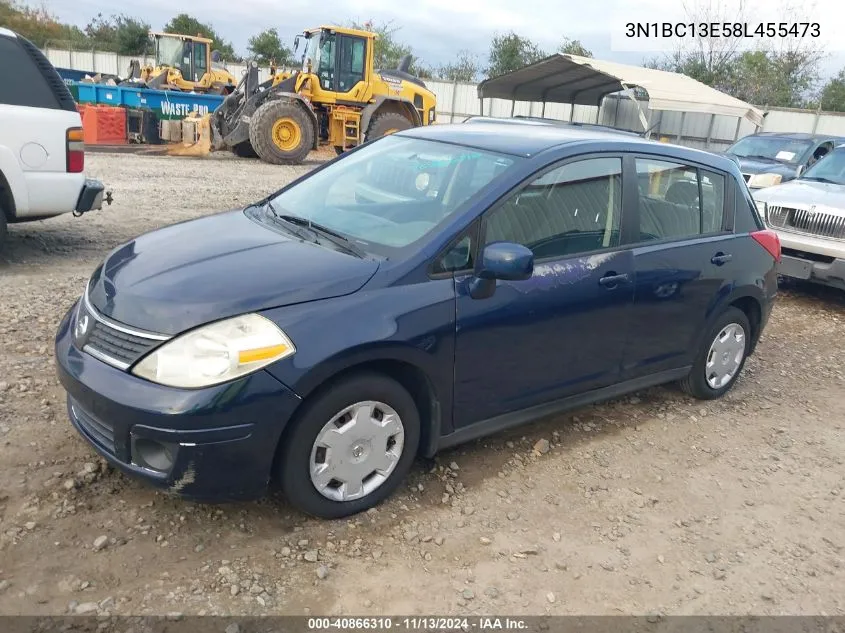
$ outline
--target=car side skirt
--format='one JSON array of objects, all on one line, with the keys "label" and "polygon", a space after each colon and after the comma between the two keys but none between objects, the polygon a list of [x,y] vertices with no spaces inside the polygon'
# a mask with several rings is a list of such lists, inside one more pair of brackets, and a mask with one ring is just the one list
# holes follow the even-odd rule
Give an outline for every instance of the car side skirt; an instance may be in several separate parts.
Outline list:
[{"label": "car side skirt", "polygon": [[668,370],[579,394],[473,423],[441,437],[437,445],[437,451],[464,443],[533,421],[600,401],[611,399],[624,394],[682,379],[688,375],[691,370],[691,365],[676,369]]}]

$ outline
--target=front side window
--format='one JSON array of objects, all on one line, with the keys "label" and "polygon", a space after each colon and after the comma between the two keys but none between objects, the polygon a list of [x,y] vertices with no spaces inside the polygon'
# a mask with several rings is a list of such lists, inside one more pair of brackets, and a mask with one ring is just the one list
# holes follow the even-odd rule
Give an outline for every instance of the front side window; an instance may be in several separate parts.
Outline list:
[{"label": "front side window", "polygon": [[340,41],[340,66],[338,70],[338,92],[348,92],[354,88],[357,83],[363,81],[364,77],[364,62],[365,40],[359,37],[343,36]]},{"label": "front side window", "polygon": [[502,241],[519,243],[531,249],[537,259],[563,257],[618,246],[620,242],[621,192],[622,162],[620,158],[594,158],[568,163],[539,177],[513,195],[490,214],[486,221],[485,244]]},{"label": "front side window", "polygon": [[640,241],[671,239],[682,239],[720,231],[723,225],[724,213],[725,178],[720,174],[688,165],[655,159],[636,159],[636,165],[639,195]]},{"label": "front side window", "polygon": [[430,233],[437,225],[451,216],[468,200],[483,189],[496,177],[506,172],[520,159],[467,147],[401,136],[387,136],[350,154],[301,181],[273,198],[269,204],[277,214],[300,216],[331,229],[377,252],[405,247]]},{"label": "front side window", "polygon": [[199,42],[195,42],[193,45],[194,79],[195,81],[199,81],[207,71],[206,58],[206,44]]}]

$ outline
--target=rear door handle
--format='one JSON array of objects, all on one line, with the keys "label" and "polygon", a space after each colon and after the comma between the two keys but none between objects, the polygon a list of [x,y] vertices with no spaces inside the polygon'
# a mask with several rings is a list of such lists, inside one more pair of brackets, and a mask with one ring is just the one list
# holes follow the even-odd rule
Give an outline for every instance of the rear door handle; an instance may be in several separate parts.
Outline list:
[{"label": "rear door handle", "polygon": [[613,272],[609,272],[604,276],[599,279],[599,284],[605,287],[611,288],[621,283],[628,282],[629,276],[627,273],[623,274],[616,274]]},{"label": "rear door handle", "polygon": [[716,264],[714,265],[720,266],[732,260],[732,254],[725,254],[720,252],[716,254],[711,258],[711,263]]}]

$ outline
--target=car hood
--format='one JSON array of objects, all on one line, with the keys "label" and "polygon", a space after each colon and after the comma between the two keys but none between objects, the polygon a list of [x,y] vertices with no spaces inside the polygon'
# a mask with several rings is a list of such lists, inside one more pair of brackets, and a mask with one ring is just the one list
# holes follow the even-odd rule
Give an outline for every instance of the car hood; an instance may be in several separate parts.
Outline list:
[{"label": "car hood", "polygon": [[789,165],[773,160],[754,159],[725,154],[725,155],[738,161],[740,166],[740,171],[745,174],[776,173],[781,175],[784,180],[793,178],[796,176],[798,165]]},{"label": "car hood", "polygon": [[787,183],[770,187],[753,192],[754,198],[773,205],[807,207],[814,205],[845,210],[845,186],[836,184],[798,179]]},{"label": "car hood", "polygon": [[95,272],[89,283],[89,301],[101,314],[121,323],[152,332],[175,334],[207,322],[248,312],[350,294],[362,287],[378,269],[378,262],[308,242],[261,225],[239,209],[181,223],[145,234],[115,249]]}]

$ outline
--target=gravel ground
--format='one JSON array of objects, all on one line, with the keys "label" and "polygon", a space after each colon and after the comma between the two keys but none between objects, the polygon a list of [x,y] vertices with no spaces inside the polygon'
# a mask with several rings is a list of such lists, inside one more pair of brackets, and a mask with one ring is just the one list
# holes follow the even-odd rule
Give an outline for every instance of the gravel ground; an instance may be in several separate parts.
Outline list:
[{"label": "gravel ground", "polygon": [[0,261],[0,614],[318,613],[697,614],[845,614],[845,503],[844,295],[805,287],[785,287],[758,350],[734,390],[721,401],[704,403],[687,398],[674,388],[657,388],[488,438],[417,464],[406,485],[381,507],[349,520],[327,522],[304,517],[273,496],[257,503],[214,506],[193,504],[157,493],[107,468],[71,429],[53,368],[52,343],[57,323],[108,250],[144,231],[242,204],[265,194],[311,167],[283,168],[223,156],[205,160],[89,154],[89,173],[103,179],[114,192],[115,205],[87,218],[63,217],[13,228]]}]

